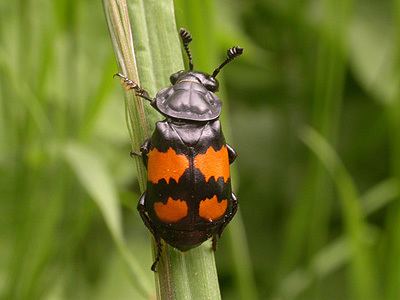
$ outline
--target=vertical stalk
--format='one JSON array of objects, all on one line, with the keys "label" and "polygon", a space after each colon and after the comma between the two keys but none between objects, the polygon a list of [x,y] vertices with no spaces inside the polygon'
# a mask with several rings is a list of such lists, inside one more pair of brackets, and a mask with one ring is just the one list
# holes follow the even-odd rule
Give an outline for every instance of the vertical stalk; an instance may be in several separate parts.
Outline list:
[{"label": "vertical stalk", "polygon": [[[400,199],[398,198],[391,206],[387,217],[388,221],[388,236],[387,241],[388,255],[385,260],[390,264],[387,267],[385,285],[385,299],[391,300],[400,299],[400,237],[399,233],[400,229]],[[387,115],[389,124],[392,149],[391,158],[391,170],[399,188],[400,186],[400,90],[397,83],[397,89],[392,99],[388,99]],[[400,71],[400,31],[398,26],[400,26],[400,0],[393,0],[393,7],[394,20],[395,48],[394,73],[399,84]]]},{"label": "vertical stalk", "polygon": [[[351,1],[347,0],[336,1],[332,0],[324,0],[324,16],[318,36],[317,53],[312,102],[312,126],[318,130],[331,144],[335,145],[341,106],[345,72],[346,56],[346,44],[347,26],[351,9]],[[320,247],[324,244],[328,225],[331,196],[332,186],[328,181],[327,174],[320,162],[315,157],[310,156],[307,168],[307,175],[304,180],[303,189],[298,199],[297,205],[288,223],[286,243],[282,261],[281,272],[284,273],[291,269],[301,259],[301,255],[305,252],[306,258],[311,258]]]},{"label": "vertical stalk", "polygon": [[[173,2],[170,0],[166,1],[146,0],[133,0],[128,3],[124,0],[103,0],[108,25],[120,71],[149,91],[151,96],[154,96],[157,90],[168,85],[169,75],[183,68],[183,64],[180,46],[176,28]],[[163,243],[163,254],[155,275],[157,295],[157,299],[220,299],[220,295],[214,257],[209,243],[205,243],[201,246],[183,253]],[[127,122],[132,144],[132,149],[137,151],[144,140],[149,137],[152,126],[159,117],[150,107],[144,107],[143,102],[130,92],[125,92]],[[138,169],[140,189],[143,193],[147,181],[144,166],[140,160],[136,158],[136,165]],[[128,14],[128,10],[132,24],[131,30]]]}]

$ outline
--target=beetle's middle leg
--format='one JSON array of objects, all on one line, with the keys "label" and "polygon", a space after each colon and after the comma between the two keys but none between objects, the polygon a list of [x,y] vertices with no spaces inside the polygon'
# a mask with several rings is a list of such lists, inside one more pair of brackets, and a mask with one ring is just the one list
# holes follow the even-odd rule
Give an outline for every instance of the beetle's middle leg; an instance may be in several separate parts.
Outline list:
[{"label": "beetle's middle leg", "polygon": [[127,91],[130,90],[134,90],[137,96],[141,97],[151,102],[153,101],[152,97],[151,99],[147,91],[142,88],[135,82],[130,79],[124,75],[120,73],[117,73],[113,76],[115,77],[119,77],[121,81],[122,84]]},{"label": "beetle's middle leg", "polygon": [[146,211],[145,205],[145,201],[146,193],[145,191],[140,198],[137,207],[137,209],[145,225],[150,231],[154,237],[156,243],[157,251],[155,259],[151,267],[151,270],[155,272],[160,259],[161,258],[162,250],[161,238],[160,237],[156,232],[150,219]]},{"label": "beetle's middle leg", "polygon": [[132,150],[131,149],[130,155],[133,159],[134,156],[138,156],[141,157],[145,167],[147,168],[148,156],[148,154],[150,150],[151,143],[150,139],[146,139],[144,143],[142,144],[140,148],[140,152],[139,152]]},{"label": "beetle's middle leg", "polygon": [[146,139],[142,145],[141,144],[140,150],[143,162],[147,170],[148,158],[148,154],[150,151],[151,144],[151,140],[150,139]]}]

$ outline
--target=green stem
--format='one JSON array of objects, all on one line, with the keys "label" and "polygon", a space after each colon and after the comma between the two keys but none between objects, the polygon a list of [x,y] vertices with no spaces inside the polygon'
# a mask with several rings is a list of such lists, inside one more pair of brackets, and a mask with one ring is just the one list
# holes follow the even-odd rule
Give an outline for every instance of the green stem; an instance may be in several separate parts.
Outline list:
[{"label": "green stem", "polygon": [[[121,72],[139,84],[153,95],[161,88],[167,86],[169,75],[183,68],[183,64],[180,46],[176,28],[173,1],[137,0],[129,2],[129,8],[125,0],[103,0],[108,24],[115,52]],[[157,293],[157,299],[220,299],[220,295],[214,257],[209,243],[204,243],[203,245],[187,252],[183,253],[163,243],[163,254],[156,273]],[[150,131],[155,121],[161,117],[149,107],[144,107],[142,99],[137,99],[131,92],[125,92],[128,129],[130,133],[133,150],[137,151],[144,140],[149,137]],[[145,190],[147,180],[144,167],[140,160],[136,159],[141,192]],[[132,30],[129,23],[128,11],[129,9]]]},{"label": "green stem", "polygon": [[364,237],[367,236],[367,226],[362,213],[361,202],[357,188],[353,180],[335,151],[322,136],[318,132],[311,128],[306,128],[301,135],[303,142],[316,154],[331,176],[333,181],[336,186],[342,209],[342,216],[346,232],[346,238],[353,256],[350,265],[349,270],[350,294],[352,299],[379,299],[377,290],[376,279],[371,251],[367,248],[367,244]]},{"label": "green stem", "polygon": [[[346,24],[348,24],[352,6],[352,0],[323,0],[324,16],[318,35],[316,66],[313,89],[312,118],[311,123],[330,143],[335,144],[342,101],[342,94],[344,87],[344,81],[346,61],[345,42],[344,37],[347,32]],[[292,268],[300,261],[304,251],[307,259],[311,258],[315,253],[326,241],[329,218],[332,194],[332,187],[328,179],[326,172],[321,164],[315,157],[311,156],[308,162],[306,178],[295,208],[288,222],[286,243],[282,261],[281,272],[285,273]],[[321,202],[321,194],[325,195]]]},{"label": "green stem", "polygon": [[[395,27],[395,59],[393,68],[397,84],[397,88],[392,99],[388,99],[387,116],[391,133],[391,146],[392,151],[391,156],[391,170],[399,188],[400,186],[400,90],[398,86],[400,75],[399,71],[400,61],[400,39],[399,35],[400,31],[398,26],[400,25],[400,0],[393,0],[393,12]],[[396,202],[392,204],[388,213],[388,219],[387,228],[388,232],[387,245],[387,257],[386,261],[390,262],[387,266],[386,272],[385,291],[386,292],[385,299],[392,300],[399,299],[400,295],[400,237],[399,233],[400,227],[400,200],[398,197]]]}]

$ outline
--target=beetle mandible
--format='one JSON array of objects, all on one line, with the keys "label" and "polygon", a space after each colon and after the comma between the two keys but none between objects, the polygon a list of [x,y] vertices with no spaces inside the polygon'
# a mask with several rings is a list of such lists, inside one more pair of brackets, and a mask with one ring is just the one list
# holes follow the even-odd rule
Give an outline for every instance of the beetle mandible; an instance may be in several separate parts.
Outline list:
[{"label": "beetle mandible", "polygon": [[155,271],[162,252],[161,239],[181,251],[186,251],[199,245],[212,237],[212,247],[215,252],[217,240],[221,235],[225,227],[231,220],[237,211],[238,201],[231,188],[230,165],[235,159],[237,155],[233,148],[225,142],[219,119],[222,103],[215,94],[218,90],[219,83],[216,77],[222,68],[236,57],[242,54],[243,49],[237,46],[228,49],[225,61],[210,74],[193,70],[192,56],[188,45],[192,40],[191,34],[181,27],[180,36],[189,61],[189,70],[182,70],[171,75],[170,80],[172,85],[159,91],[153,100],[147,92],[122,74],[116,74],[127,90],[133,90],[139,96],[149,101],[152,107],[165,116],[165,120],[157,122],[155,130],[151,137],[144,142],[140,149],[140,153],[131,153],[141,156],[147,171],[147,189],[140,198],[137,208],[144,223],[154,236],[157,247],[157,253],[151,270]]}]

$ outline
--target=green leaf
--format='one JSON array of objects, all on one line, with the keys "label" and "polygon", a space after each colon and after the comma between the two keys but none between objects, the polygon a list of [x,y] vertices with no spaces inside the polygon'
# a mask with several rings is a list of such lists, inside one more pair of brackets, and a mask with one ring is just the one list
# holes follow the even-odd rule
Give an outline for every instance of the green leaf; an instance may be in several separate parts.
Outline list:
[{"label": "green leaf", "polygon": [[65,149],[65,154],[68,162],[79,179],[82,185],[87,191],[99,207],[107,225],[111,233],[116,240],[123,240],[121,222],[121,217],[119,208],[119,204],[116,193],[115,188],[110,175],[105,167],[95,153],[88,148],[77,144],[69,144]]},{"label": "green leaf", "polygon": [[352,179],[334,150],[320,134],[309,126],[302,131],[301,139],[317,156],[330,174],[338,192],[341,203],[342,211],[342,215],[346,230],[346,238],[350,246],[350,250],[353,255],[351,261],[351,266],[349,276],[354,299],[378,299],[378,295],[376,283],[376,279],[371,256],[369,252],[365,238],[367,236],[366,225],[362,213],[361,203],[357,189]]},{"label": "green leaf", "polygon": [[[318,279],[322,279],[333,273],[352,259],[351,247],[345,237],[341,236],[320,250],[311,260],[310,264],[306,268],[296,269],[288,274],[281,282],[277,294],[275,298],[280,299],[295,299]],[[399,196],[399,192],[396,180],[392,178],[379,183],[368,190],[361,198],[363,213],[366,216],[373,213],[386,206]],[[364,238],[371,242],[376,242],[377,239],[376,232],[369,228]]]},{"label": "green leaf", "polygon": [[133,281],[135,285],[145,298],[151,296],[151,286],[144,275],[139,263],[130,252],[124,240],[121,222],[121,214],[116,190],[112,178],[103,162],[97,157],[96,153],[87,147],[73,143],[69,143],[65,149],[65,157],[74,172],[82,185],[99,208],[121,255],[125,261],[132,275]]},{"label": "green leaf", "polygon": [[383,2],[366,0],[368,1],[358,1],[353,20],[350,27],[349,42],[349,49],[350,63],[357,77],[364,88],[374,96],[376,100],[386,103],[392,100],[397,88],[398,79],[396,75],[394,48],[394,26],[391,21],[391,7]]}]

